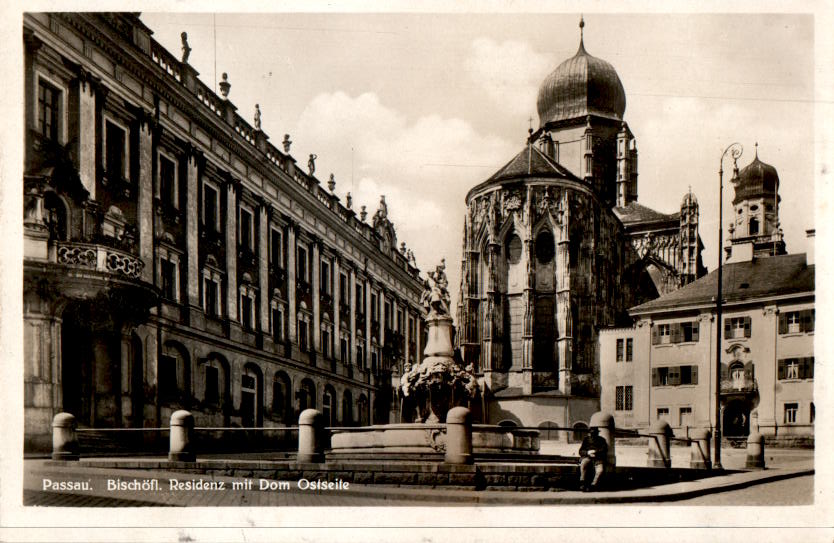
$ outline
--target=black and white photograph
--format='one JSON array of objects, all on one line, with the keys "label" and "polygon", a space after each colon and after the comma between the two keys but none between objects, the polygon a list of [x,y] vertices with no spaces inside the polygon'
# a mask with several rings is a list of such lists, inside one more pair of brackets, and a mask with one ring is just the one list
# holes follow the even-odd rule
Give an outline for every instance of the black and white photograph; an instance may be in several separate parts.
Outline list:
[{"label": "black and white photograph", "polygon": [[0,218],[5,236],[0,320],[4,425],[0,530],[3,541],[406,541],[699,540],[828,541],[834,538],[831,458],[830,272],[831,200],[834,6],[824,2],[751,4],[479,3],[218,4],[189,2],[15,4],[2,10],[6,73]]}]

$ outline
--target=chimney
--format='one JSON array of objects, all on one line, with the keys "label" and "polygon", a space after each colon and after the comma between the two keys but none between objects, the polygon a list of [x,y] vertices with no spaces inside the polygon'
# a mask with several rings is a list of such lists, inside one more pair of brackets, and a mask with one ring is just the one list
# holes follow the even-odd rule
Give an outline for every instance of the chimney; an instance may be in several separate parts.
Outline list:
[{"label": "chimney", "polygon": [[815,229],[806,229],[806,236],[808,240],[808,247],[806,253],[806,263],[808,266],[815,265]]}]

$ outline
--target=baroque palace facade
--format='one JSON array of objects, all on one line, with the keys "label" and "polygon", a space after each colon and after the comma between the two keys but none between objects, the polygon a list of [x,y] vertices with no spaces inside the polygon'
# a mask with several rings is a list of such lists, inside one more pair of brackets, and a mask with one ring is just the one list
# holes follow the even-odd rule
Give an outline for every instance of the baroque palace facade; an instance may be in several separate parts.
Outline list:
[{"label": "baroque palace facade", "polygon": [[344,206],[336,195],[332,173],[325,189],[315,175],[315,156],[301,169],[291,155],[289,135],[278,150],[261,130],[259,110],[252,124],[244,120],[228,97],[230,86],[224,75],[219,96],[198,80],[185,35],[181,60],[162,48],[136,14],[26,13],[23,21],[25,46],[24,287],[25,439],[28,450],[49,447],[52,415],[62,411],[73,413],[82,427],[164,427],[172,410],[192,409],[198,426],[278,426],[294,424],[301,409],[321,408],[331,426],[385,422],[396,409],[391,375],[421,352],[422,286],[413,258],[398,242],[383,199],[369,224],[364,205],[357,215],[348,194]]},{"label": "baroque palace facade", "polygon": [[698,204],[693,193],[684,196],[679,213],[664,214],[637,203],[637,151],[635,138],[624,119],[626,95],[618,75],[610,63],[586,53],[583,35],[576,55],[560,64],[541,84],[538,96],[539,129],[531,131],[521,152],[491,177],[467,193],[457,340],[464,362],[472,364],[483,379],[485,421],[510,425],[581,427],[599,407],[600,373],[597,338],[599,329],[629,322],[628,308],[684,286],[706,272],[701,261],[702,244],[698,232]]}]

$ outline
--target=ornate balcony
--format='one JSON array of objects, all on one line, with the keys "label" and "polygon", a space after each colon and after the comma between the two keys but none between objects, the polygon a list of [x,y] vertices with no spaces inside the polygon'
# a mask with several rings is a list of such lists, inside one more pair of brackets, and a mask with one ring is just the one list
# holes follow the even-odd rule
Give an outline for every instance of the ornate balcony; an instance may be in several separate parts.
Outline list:
[{"label": "ornate balcony", "polygon": [[104,245],[78,242],[57,242],[56,258],[57,263],[82,268],[121,275],[130,279],[140,279],[145,263],[138,257],[125,251]]},{"label": "ornate balcony", "polygon": [[758,388],[757,383],[755,378],[747,377],[746,376],[742,379],[722,379],[720,385],[721,394],[744,394],[757,392]]}]

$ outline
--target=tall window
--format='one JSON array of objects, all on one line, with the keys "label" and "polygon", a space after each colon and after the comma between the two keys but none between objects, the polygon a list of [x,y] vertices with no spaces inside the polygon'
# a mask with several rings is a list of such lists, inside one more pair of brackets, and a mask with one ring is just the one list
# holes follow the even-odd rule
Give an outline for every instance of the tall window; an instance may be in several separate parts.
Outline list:
[{"label": "tall window", "polygon": [[246,290],[241,291],[241,304],[240,308],[241,318],[241,324],[244,329],[249,330],[254,330],[254,295]]},{"label": "tall window", "polygon": [[176,176],[176,167],[175,162],[160,153],[159,158],[159,173],[160,195],[161,200],[175,208],[178,208],[178,190]]},{"label": "tall window", "polygon": [[376,293],[371,293],[371,321],[378,321],[378,297]]},{"label": "tall window", "polygon": [[166,401],[170,401],[176,398],[178,388],[177,377],[177,359],[163,354],[159,359],[158,376],[159,391],[160,399]]},{"label": "tall window", "polygon": [[759,232],[759,223],[757,219],[755,218],[751,218],[749,222],[749,235],[757,235]]},{"label": "tall window", "polygon": [[798,403],[784,403],[784,417],[783,422],[786,424],[793,424],[798,422],[797,418],[798,414]]},{"label": "tall window", "polygon": [[218,403],[219,399],[219,373],[217,368],[212,366],[205,366],[205,390],[204,399],[205,403],[214,405]]},{"label": "tall window", "polygon": [[392,311],[391,302],[388,300],[386,300],[384,306],[384,321],[386,329],[392,329]]},{"label": "tall window", "polygon": [[688,427],[692,425],[692,407],[680,407],[679,412],[679,426],[683,428],[684,427]]},{"label": "tall window", "polygon": [[297,257],[296,262],[297,274],[297,278],[299,281],[308,282],[307,269],[307,249],[300,245],[297,248]]},{"label": "tall window", "polygon": [[126,168],[127,164],[126,134],[124,129],[109,120],[105,122],[105,168],[110,176],[126,178],[127,174]]},{"label": "tall window", "polygon": [[162,258],[160,261],[161,268],[162,290],[163,297],[167,299],[175,302],[179,300],[178,291],[178,273],[177,264],[170,260]]},{"label": "tall window", "polygon": [[633,386],[628,385],[626,386],[616,386],[616,399],[615,410],[620,411],[633,411]]},{"label": "tall window", "polygon": [[339,283],[339,287],[340,297],[341,303],[346,305],[349,304],[348,282],[348,278],[346,274],[340,272]]},{"label": "tall window", "polygon": [[270,245],[270,262],[273,268],[283,268],[283,244],[282,233],[279,229],[271,228]]},{"label": "tall window", "polygon": [[361,341],[358,341],[356,347],[356,363],[358,367],[365,368],[365,354],[364,347]]},{"label": "tall window", "polygon": [[218,280],[210,276],[204,276],[204,309],[206,314],[213,317],[220,317],[220,286]]},{"label": "tall window", "polygon": [[38,89],[38,114],[37,127],[39,132],[47,139],[54,141],[58,141],[60,136],[60,108],[61,92],[58,88],[39,78]]},{"label": "tall window", "polygon": [[357,282],[355,286],[356,290],[356,298],[355,302],[356,308],[357,313],[361,315],[365,313],[365,305],[364,290],[362,284]]},{"label": "tall window", "polygon": [[253,217],[251,212],[247,209],[241,207],[240,209],[239,242],[240,246],[249,251],[254,251],[254,238]]},{"label": "tall window", "polygon": [[660,324],[659,327],[660,343],[667,344],[671,342],[671,326],[668,324]]},{"label": "tall window", "polygon": [[616,339],[616,361],[621,363],[624,359],[624,339]]},{"label": "tall window", "polygon": [[275,341],[283,341],[284,337],[284,333],[283,312],[279,306],[275,305],[271,309],[272,321],[272,331]]},{"label": "tall window", "polygon": [[331,335],[329,329],[325,329],[321,331],[321,349],[323,357],[328,358],[331,356]]},{"label": "tall window", "polygon": [[627,338],[626,341],[626,349],[625,358],[626,362],[631,362],[633,359],[633,338]]},{"label": "tall window", "polygon": [[308,325],[306,321],[302,319],[299,319],[297,325],[298,323],[298,335],[299,349],[303,352],[308,351],[309,334],[308,329]]},{"label": "tall window", "polygon": [[211,185],[207,183],[203,185],[203,220],[206,229],[211,232],[219,232],[219,192]]},{"label": "tall window", "polygon": [[350,364],[349,356],[348,339],[345,337],[340,337],[340,355],[341,359],[344,364]]},{"label": "tall window", "polygon": [[328,260],[322,259],[320,263],[320,287],[319,285],[320,293],[323,294],[330,295],[331,291],[331,282],[330,263]]}]

